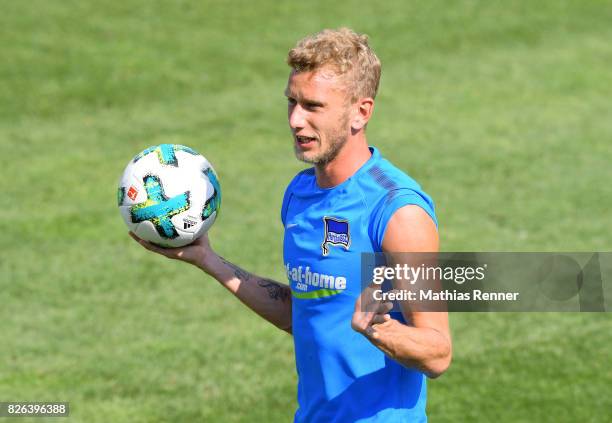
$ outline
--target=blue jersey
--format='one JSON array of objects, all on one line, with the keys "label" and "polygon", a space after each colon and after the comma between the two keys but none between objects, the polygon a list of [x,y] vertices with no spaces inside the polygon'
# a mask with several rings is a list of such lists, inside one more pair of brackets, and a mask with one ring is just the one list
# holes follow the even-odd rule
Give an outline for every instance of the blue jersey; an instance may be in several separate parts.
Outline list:
[{"label": "blue jersey", "polygon": [[435,220],[433,203],[416,182],[383,158],[376,148],[370,148],[372,156],[352,177],[337,186],[328,189],[318,188],[313,168],[300,172],[286,189],[282,207],[282,220],[285,227],[284,246],[284,262],[292,293],[292,323],[298,379],[298,407],[294,422],[338,422],[425,422],[426,380],[421,372],[403,367],[369,342],[365,337],[352,329],[351,321],[357,299],[361,292],[360,263],[362,252],[380,252],[388,220],[398,208],[411,204],[419,205]]}]

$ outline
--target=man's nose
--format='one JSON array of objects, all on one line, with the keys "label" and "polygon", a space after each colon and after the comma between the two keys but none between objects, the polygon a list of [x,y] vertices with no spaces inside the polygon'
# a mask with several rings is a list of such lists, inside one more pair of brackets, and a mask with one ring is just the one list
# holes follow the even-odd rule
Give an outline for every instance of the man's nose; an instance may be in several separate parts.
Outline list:
[{"label": "man's nose", "polygon": [[291,129],[299,129],[305,126],[305,112],[303,108],[298,104],[297,104],[289,108],[288,118]]}]

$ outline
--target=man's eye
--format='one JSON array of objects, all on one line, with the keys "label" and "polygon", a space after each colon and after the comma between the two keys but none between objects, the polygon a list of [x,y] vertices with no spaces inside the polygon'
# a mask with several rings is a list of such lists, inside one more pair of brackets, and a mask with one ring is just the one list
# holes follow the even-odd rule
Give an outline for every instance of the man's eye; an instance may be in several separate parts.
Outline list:
[{"label": "man's eye", "polygon": [[310,110],[315,110],[320,107],[320,105],[313,103],[307,103],[303,106],[307,109]]},{"label": "man's eye", "polygon": [[292,98],[288,98],[287,101],[288,99],[288,104],[293,105],[297,104],[296,103],[296,100]]}]

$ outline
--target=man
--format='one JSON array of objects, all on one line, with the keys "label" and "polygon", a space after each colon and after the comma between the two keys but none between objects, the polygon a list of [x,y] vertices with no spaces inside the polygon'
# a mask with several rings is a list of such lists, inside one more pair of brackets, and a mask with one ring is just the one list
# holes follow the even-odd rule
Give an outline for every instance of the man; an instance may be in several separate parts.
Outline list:
[{"label": "man", "polygon": [[413,180],[386,161],[375,148],[367,147],[366,126],[372,114],[380,76],[380,62],[368,45],[367,38],[348,29],[326,30],[302,40],[289,52],[288,59],[291,71],[285,93],[288,100],[288,118],[297,158],[314,166],[299,173],[287,187],[282,206],[282,220],[285,227],[284,260],[290,286],[253,275],[219,256],[212,250],[206,235],[190,246],[177,249],[163,249],[137,239],[144,247],[168,257],[192,263],[213,277],[259,315],[294,336],[297,372],[299,377],[296,422],[384,422],[425,421],[426,383],[424,374],[435,378],[446,370],[451,361],[451,343],[446,312],[412,312],[406,307],[399,319],[390,318],[390,303],[380,303],[368,312],[362,312],[360,261],[362,252],[399,252],[438,251],[438,240],[433,203]]}]

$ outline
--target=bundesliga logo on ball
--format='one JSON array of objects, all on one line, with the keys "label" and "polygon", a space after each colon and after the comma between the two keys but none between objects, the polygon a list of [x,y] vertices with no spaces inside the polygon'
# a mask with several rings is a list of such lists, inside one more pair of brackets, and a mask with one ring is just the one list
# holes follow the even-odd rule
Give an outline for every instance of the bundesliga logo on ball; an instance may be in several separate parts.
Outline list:
[{"label": "bundesliga logo on ball", "polygon": [[180,247],[191,243],[206,232],[213,224],[220,210],[221,198],[221,190],[216,173],[206,158],[189,147],[171,144],[160,144],[146,149],[134,157],[127,166],[119,182],[118,195],[118,205],[122,216],[129,229],[140,238],[165,247]]}]

